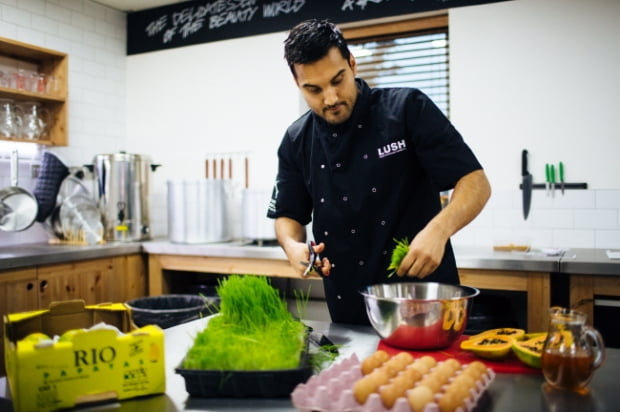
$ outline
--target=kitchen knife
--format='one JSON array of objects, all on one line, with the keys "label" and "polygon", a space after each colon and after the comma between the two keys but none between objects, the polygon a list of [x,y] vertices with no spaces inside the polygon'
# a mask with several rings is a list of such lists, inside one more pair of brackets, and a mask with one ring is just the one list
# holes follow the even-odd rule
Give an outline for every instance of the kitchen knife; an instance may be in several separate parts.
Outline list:
[{"label": "kitchen knife", "polygon": [[550,165],[547,163],[545,166],[546,181],[545,185],[546,191],[546,195],[549,196],[550,192]]},{"label": "kitchen knife", "polygon": [[563,196],[564,194],[564,167],[563,162],[559,162],[559,176],[561,188],[561,192]]},{"label": "kitchen knife", "polygon": [[553,198],[555,195],[555,185],[556,181],[555,176],[555,167],[552,163],[550,166],[551,190],[551,194]]},{"label": "kitchen knife", "polygon": [[528,151],[524,149],[522,152],[522,185],[523,207],[523,211],[524,219],[527,219],[530,210],[531,200],[533,181],[532,175],[528,172]]}]

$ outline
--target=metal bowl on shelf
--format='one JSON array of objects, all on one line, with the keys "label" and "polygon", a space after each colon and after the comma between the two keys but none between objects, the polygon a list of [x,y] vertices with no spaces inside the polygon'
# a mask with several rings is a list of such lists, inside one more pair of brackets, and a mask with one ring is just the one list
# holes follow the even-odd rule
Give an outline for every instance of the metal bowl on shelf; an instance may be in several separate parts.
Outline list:
[{"label": "metal bowl on shelf", "polygon": [[398,283],[370,285],[360,293],[364,296],[367,313],[371,324],[376,332],[387,345],[407,349],[436,349],[448,347],[460,337],[465,329],[471,299],[479,294],[479,290],[471,287],[430,282],[404,282]]}]

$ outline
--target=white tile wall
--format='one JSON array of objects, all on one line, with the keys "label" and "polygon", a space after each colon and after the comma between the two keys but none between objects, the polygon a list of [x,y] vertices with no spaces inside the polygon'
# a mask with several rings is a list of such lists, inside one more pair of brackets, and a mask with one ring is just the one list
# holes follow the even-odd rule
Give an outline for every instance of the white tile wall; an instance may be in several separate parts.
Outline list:
[{"label": "white tile wall", "polygon": [[[67,162],[69,166],[80,166],[91,163],[96,154],[122,151],[126,139],[125,80],[126,45],[126,14],[89,0],[0,0],[0,36],[63,52],[69,55],[69,79],[68,100],[69,108],[68,147],[51,149]],[[20,233],[0,232],[0,246],[32,242],[47,241],[49,236],[40,223],[35,223],[32,228]],[[32,146],[18,145],[21,158],[37,160],[40,156],[40,151],[48,148],[39,148],[33,152]],[[5,142],[0,142],[0,160],[8,160],[8,153],[17,145]],[[22,173],[19,185],[32,189],[35,183],[26,173]],[[4,167],[0,166],[0,178],[7,177],[8,169]]]},{"label": "white tile wall", "polygon": [[455,244],[486,246],[501,243],[514,243],[527,242],[534,247],[557,247],[564,248],[575,247],[620,248],[620,190],[565,190],[564,196],[556,189],[554,197],[546,194],[545,190],[534,190],[530,213],[527,220],[523,220],[521,191],[494,191],[491,198],[484,211],[469,225],[452,237]]}]

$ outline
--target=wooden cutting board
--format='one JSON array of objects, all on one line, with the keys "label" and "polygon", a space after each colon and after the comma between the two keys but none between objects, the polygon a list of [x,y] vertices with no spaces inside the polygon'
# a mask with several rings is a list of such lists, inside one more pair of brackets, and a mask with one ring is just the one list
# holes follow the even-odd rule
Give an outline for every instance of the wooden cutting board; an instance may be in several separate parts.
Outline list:
[{"label": "wooden cutting board", "polygon": [[470,352],[460,349],[460,343],[470,336],[463,335],[449,347],[439,350],[412,350],[399,348],[388,345],[382,340],[379,342],[377,350],[383,350],[392,355],[401,352],[408,352],[416,358],[428,355],[439,361],[445,360],[449,358],[453,358],[457,360],[462,364],[466,364],[476,360],[480,361],[497,373],[530,374],[541,374],[540,370],[528,366],[521,362],[514,354],[510,354],[507,358],[495,361],[480,358]]}]

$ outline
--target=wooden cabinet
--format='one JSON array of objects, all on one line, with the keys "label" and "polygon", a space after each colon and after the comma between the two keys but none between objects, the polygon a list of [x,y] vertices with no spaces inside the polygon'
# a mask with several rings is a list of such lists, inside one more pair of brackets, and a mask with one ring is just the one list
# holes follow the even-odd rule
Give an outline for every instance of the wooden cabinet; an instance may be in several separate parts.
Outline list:
[{"label": "wooden cabinet", "polygon": [[[41,103],[46,112],[46,118],[48,125],[46,135],[40,139],[34,140],[12,137],[0,137],[0,140],[35,142],[39,144],[54,146],[64,146],[68,145],[67,130],[67,96],[68,56],[63,53],[0,37],[0,70],[3,74],[0,83],[0,98],[15,100],[16,103],[30,101]],[[39,81],[35,80],[26,81],[20,74],[19,67],[29,67],[21,73],[26,76],[36,73],[44,75],[43,80]],[[34,84],[41,83],[41,86],[24,87],[23,81],[26,84]],[[20,76],[17,81],[14,76]]]},{"label": "wooden cabinet", "polygon": [[548,325],[548,310],[550,306],[550,274],[543,272],[536,272],[505,270],[493,270],[465,269],[459,268],[459,273],[461,284],[482,289],[517,291],[526,292],[527,296],[527,331],[532,332],[546,331]]},{"label": "wooden cabinet", "polygon": [[[0,275],[0,317],[7,313],[34,310],[38,308],[38,297],[36,269],[26,269],[2,273]],[[0,331],[0,376],[5,375],[4,358],[4,322],[2,321],[2,327]]]},{"label": "wooden cabinet", "polygon": [[[131,255],[96,259],[35,267],[22,270],[0,272],[0,319],[6,314],[47,308],[54,301],[77,299],[83,299],[87,305],[108,302],[124,302],[137,297],[147,296],[146,268],[142,254]],[[0,376],[5,375],[4,366],[3,341],[4,325],[2,321],[0,348],[1,359],[0,366]]]},{"label": "wooden cabinet", "polygon": [[43,308],[48,307],[50,303],[57,301],[83,299],[87,305],[111,301],[114,296],[115,276],[113,258],[63,264],[52,265],[39,268],[37,272],[40,291],[39,298],[39,306]]}]

